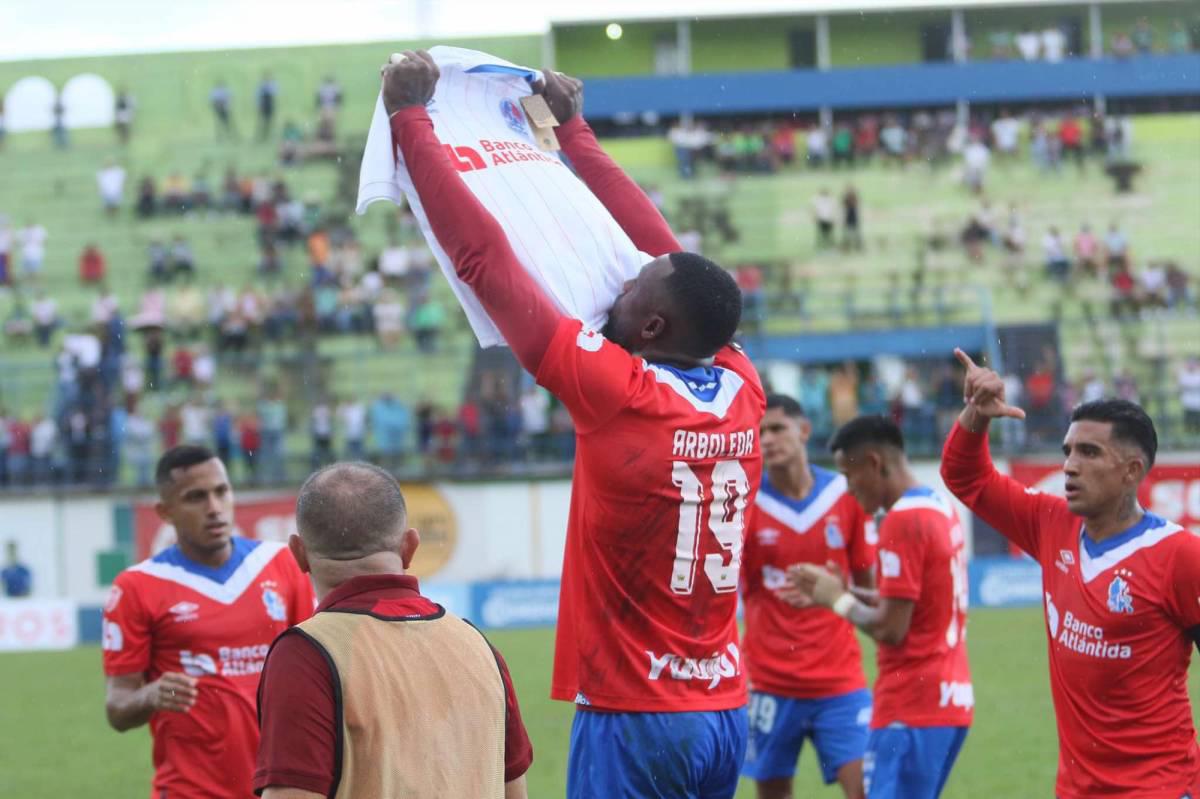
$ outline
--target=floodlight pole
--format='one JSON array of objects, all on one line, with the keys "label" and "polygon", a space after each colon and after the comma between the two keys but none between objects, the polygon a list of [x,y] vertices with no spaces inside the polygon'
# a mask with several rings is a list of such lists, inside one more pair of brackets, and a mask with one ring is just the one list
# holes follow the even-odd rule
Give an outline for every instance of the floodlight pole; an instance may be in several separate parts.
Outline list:
[{"label": "floodlight pole", "polygon": [[548,27],[542,38],[542,65],[544,69],[554,70],[556,67],[556,47],[554,31],[554,27],[552,23]]},{"label": "floodlight pole", "polygon": [[[690,75],[692,71],[692,48],[691,23],[689,19],[679,19],[676,23],[676,68],[677,74],[683,76]],[[692,112],[683,112],[680,116],[680,121],[687,125],[691,125],[694,118]]]},{"label": "floodlight pole", "polygon": [[[818,70],[826,71],[831,68],[830,27],[828,14],[818,14],[815,19],[816,57]],[[819,123],[822,128],[827,129],[831,128],[833,123],[833,113],[830,106],[822,106],[819,110]]]},{"label": "floodlight pole", "polygon": [[1101,9],[1099,3],[1093,2],[1088,5],[1089,27],[1089,53],[1092,59],[1098,59],[1103,57],[1104,47]]}]

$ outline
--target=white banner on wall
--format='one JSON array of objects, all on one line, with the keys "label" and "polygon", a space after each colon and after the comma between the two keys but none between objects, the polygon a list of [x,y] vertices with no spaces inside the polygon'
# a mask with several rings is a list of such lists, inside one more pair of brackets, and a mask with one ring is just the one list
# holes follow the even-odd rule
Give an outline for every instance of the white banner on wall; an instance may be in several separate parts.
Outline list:
[{"label": "white banner on wall", "polygon": [[78,605],[72,600],[30,600],[0,601],[0,651],[21,651],[70,649],[78,644]]}]

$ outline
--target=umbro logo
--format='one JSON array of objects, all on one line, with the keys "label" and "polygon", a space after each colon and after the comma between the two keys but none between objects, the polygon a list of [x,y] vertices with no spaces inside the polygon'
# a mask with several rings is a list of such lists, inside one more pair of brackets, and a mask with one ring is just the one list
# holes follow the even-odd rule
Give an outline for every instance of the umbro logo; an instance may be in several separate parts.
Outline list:
[{"label": "umbro logo", "polygon": [[172,606],[168,611],[174,615],[175,622],[180,623],[188,622],[198,619],[198,615],[199,605],[195,603],[186,601],[182,601]]}]

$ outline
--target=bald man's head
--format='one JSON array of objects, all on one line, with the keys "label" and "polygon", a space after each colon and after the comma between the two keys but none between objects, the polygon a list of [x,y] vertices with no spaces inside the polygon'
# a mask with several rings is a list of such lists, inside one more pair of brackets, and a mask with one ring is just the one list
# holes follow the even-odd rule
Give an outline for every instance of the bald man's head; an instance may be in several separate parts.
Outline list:
[{"label": "bald man's head", "polygon": [[391,474],[372,464],[357,462],[337,464],[321,469],[309,477],[301,488],[297,502],[296,514],[298,531],[310,557],[332,560],[354,560],[381,552],[394,552],[398,548],[407,524],[406,505],[398,483]]}]

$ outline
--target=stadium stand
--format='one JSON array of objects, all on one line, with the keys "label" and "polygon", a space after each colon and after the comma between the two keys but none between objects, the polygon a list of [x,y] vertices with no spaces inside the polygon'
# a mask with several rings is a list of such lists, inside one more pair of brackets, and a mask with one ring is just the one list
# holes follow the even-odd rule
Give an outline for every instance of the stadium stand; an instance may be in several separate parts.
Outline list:
[{"label": "stadium stand", "polygon": [[[1056,406],[1069,407],[1092,376],[1139,396],[1163,419],[1167,436],[1184,436],[1177,375],[1196,348],[1195,186],[1200,170],[1193,148],[1200,119],[1186,114],[1132,115],[1152,101],[1186,109],[1195,99],[1200,57],[1171,44],[1158,53],[1095,60],[1072,57],[1090,43],[1078,38],[1066,61],[885,65],[923,56],[898,50],[880,62],[846,46],[847,22],[834,18],[831,68],[783,72],[778,41],[770,58],[747,61],[739,73],[602,78],[648,55],[660,23],[630,24],[621,50],[600,53],[581,24],[554,30],[559,65],[588,79],[588,110],[618,159],[646,186],[684,237],[737,272],[749,307],[743,331],[752,354],[827,375],[850,359],[868,386],[880,352],[935,367],[954,336],[998,357],[1023,381],[1038,369],[1050,343]],[[3,146],[0,209],[13,242],[8,272],[16,284],[0,300],[4,328],[0,402],[8,422],[57,421],[59,473],[66,468],[81,369],[60,351],[93,348],[81,334],[98,321],[122,341],[126,358],[94,364],[105,399],[74,425],[101,483],[138,478],[121,431],[132,413],[155,426],[151,448],[180,435],[194,438],[216,421],[233,448],[255,445],[255,426],[280,415],[270,396],[285,399],[285,462],[298,474],[325,453],[327,415],[337,416],[338,453],[349,449],[337,406],[376,403],[386,421],[387,394],[407,410],[395,419],[402,441],[376,453],[413,474],[457,464],[471,470],[498,468],[518,452],[560,463],[566,444],[533,446],[522,424],[523,376],[501,356],[481,358],[444,282],[429,275],[430,261],[409,216],[376,209],[361,219],[351,215],[364,127],[377,88],[362,79],[378,48],[350,46],[241,52],[236,60],[176,54],[131,58],[0,64],[0,87],[35,73],[59,84],[84,71],[103,75],[131,107],[116,130],[72,130],[64,148],[44,132],[9,135]],[[918,450],[935,446],[937,381],[926,379],[907,399]],[[258,82],[269,71],[277,85],[276,136],[253,137]],[[570,439],[564,416],[534,397],[525,426],[547,441]],[[528,64],[542,60],[537,36],[464,43]],[[22,240],[29,225],[45,228],[45,261],[36,280],[23,277]],[[823,248],[813,223],[814,197],[831,191],[837,247]],[[1126,239],[1129,269],[1083,266],[1111,249],[1102,237],[1112,223]],[[693,30],[693,67],[716,70],[708,20]],[[777,20],[743,20],[737,47],[778,35]],[[1064,232],[1065,273],[1044,264],[1050,227]],[[884,383],[885,406],[903,414],[903,368]],[[1115,192],[1109,171],[1125,163],[1137,165],[1132,194]],[[229,130],[212,107],[217,84],[228,87]],[[855,241],[845,241],[845,194],[854,194]],[[369,451],[394,437],[383,421],[367,435]],[[1041,324],[1037,347],[1008,331]],[[1085,224],[1096,233],[1080,259],[1076,235]],[[1108,25],[1121,24],[1124,4],[1104,4]],[[1173,8],[1154,17],[1164,43]],[[1013,130],[998,143],[996,119],[1010,120]],[[183,260],[190,268],[168,283],[173,263]],[[62,323],[38,340],[53,310]],[[1092,116],[1105,93],[1110,116]],[[973,168],[972,146],[989,148]],[[145,355],[165,343],[157,365]],[[977,194],[963,187],[974,168]],[[359,277],[373,263],[382,277]]]}]

